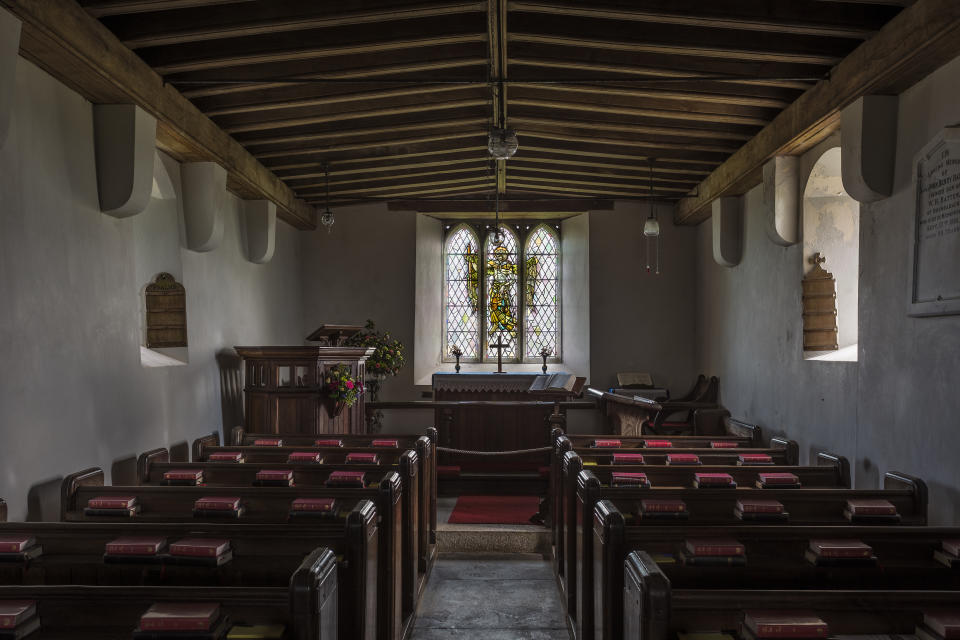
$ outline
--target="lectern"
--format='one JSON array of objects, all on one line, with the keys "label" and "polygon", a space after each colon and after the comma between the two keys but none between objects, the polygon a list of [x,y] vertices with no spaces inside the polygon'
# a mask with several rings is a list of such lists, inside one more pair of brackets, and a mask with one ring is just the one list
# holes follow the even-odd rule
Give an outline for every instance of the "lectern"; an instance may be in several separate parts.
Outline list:
[{"label": "lectern", "polygon": [[335,404],[328,399],[323,381],[328,368],[341,364],[348,366],[354,379],[363,382],[365,375],[365,360],[375,352],[373,348],[345,346],[344,342],[364,328],[360,325],[323,325],[306,339],[319,344],[306,346],[238,346],[234,348],[244,361],[245,428],[252,433],[299,434],[360,434],[366,432],[363,393],[359,396],[355,404],[337,413]]}]

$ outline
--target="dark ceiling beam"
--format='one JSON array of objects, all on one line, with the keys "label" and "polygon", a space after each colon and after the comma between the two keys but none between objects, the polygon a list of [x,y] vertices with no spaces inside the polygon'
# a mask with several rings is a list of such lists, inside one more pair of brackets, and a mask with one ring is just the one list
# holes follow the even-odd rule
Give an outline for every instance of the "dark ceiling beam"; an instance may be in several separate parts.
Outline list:
[{"label": "dark ceiling beam", "polygon": [[478,132],[484,131],[484,126],[489,120],[485,118],[462,118],[458,119],[420,122],[402,125],[393,125],[367,128],[343,129],[338,127],[334,130],[312,133],[305,133],[280,136],[248,138],[244,136],[243,143],[246,147],[258,147],[266,145],[276,145],[300,143],[312,143],[347,139],[363,138],[367,136],[392,137],[402,133],[421,132],[444,129],[462,130],[467,129]]},{"label": "dark ceiling beam", "polygon": [[[533,182],[518,178],[510,178],[508,182],[508,190],[515,189],[530,189],[559,195],[574,194],[579,197],[597,196],[622,197],[646,197],[650,194],[648,189],[623,189],[610,187],[564,186],[568,183],[558,184],[544,184]],[[682,194],[685,190],[678,191],[660,188],[654,190],[654,196],[665,193],[671,193],[674,198]]]},{"label": "dark ceiling beam", "polygon": [[221,106],[220,108],[204,109],[204,113],[210,117],[250,113],[261,113],[284,109],[298,109],[322,107],[364,101],[379,101],[411,96],[426,97],[460,91],[476,86],[466,83],[452,83],[439,85],[413,85],[396,88],[319,96],[285,99],[278,97],[254,103]]},{"label": "dark ceiling beam", "polygon": [[692,122],[717,123],[747,126],[762,127],[768,123],[769,119],[753,116],[711,113],[702,113],[661,109],[650,109],[608,105],[595,103],[537,99],[513,98],[511,104],[517,106],[525,106],[548,110],[558,110],[586,112],[592,114],[611,114],[627,116],[638,118],[659,118],[667,120],[678,120]]},{"label": "dark ceiling beam", "polygon": [[[457,186],[483,184],[492,186],[495,182],[495,176],[491,174],[476,176],[462,176],[454,178],[420,181],[414,181],[406,183],[381,186],[377,185],[366,187],[353,187],[330,190],[331,196],[356,195],[379,193],[391,191],[406,191],[414,189]],[[311,194],[318,197],[324,194],[322,193]],[[308,193],[308,202],[311,198]]]},{"label": "dark ceiling beam", "polygon": [[717,166],[721,162],[705,160],[697,158],[682,158],[672,157],[667,159],[662,156],[640,153],[625,153],[608,150],[596,150],[586,148],[582,145],[570,146],[565,147],[555,141],[546,141],[546,143],[525,144],[524,149],[530,152],[540,152],[554,154],[568,154],[578,158],[593,158],[618,159],[646,165],[651,159],[679,164],[693,164],[699,167],[708,166]]},{"label": "dark ceiling beam", "polygon": [[578,84],[564,84],[511,82],[510,89],[532,89],[542,92],[594,96],[613,96],[631,99],[644,99],[649,98],[666,101],[709,103],[738,106],[757,107],[781,110],[790,104],[787,100],[730,94],[720,94],[697,91],[672,90],[664,88],[646,88],[638,89],[586,83]]},{"label": "dark ceiling beam", "polygon": [[[472,165],[478,162],[477,157],[469,157],[465,158],[453,158],[429,162],[395,163],[386,164],[379,166],[371,166],[347,168],[334,164],[330,165],[330,176],[336,176],[365,175],[375,173],[401,171],[417,170],[435,167],[446,167],[460,165]],[[279,172],[283,180],[295,187],[299,180],[313,180],[325,177],[325,172],[321,170],[312,171],[308,170],[292,170],[288,173]],[[483,162],[489,162],[486,158]]]},{"label": "dark ceiling beam", "polygon": [[[550,200],[536,199],[508,199],[500,199],[500,211],[505,214],[550,212],[565,213],[595,210],[612,210],[615,202],[605,199],[585,199],[567,198]],[[397,200],[388,202],[388,209],[392,211],[415,211],[434,214],[451,213],[494,213],[495,205],[492,200],[478,199],[450,200],[432,199],[430,200]]]},{"label": "dark ceiling beam", "polygon": [[835,64],[841,59],[837,55],[768,50],[754,50],[732,46],[712,46],[688,44],[677,44],[636,41],[630,42],[536,33],[510,33],[509,41],[561,47],[572,47],[580,49],[595,49],[633,53],[649,53],[668,56],[684,56],[727,59],[741,61],[777,62],[781,63],[830,66]]},{"label": "dark ceiling beam", "polygon": [[718,140],[745,141],[752,137],[750,134],[724,131],[713,131],[676,127],[640,125],[616,122],[601,122],[592,120],[556,119],[521,116],[513,116],[510,123],[517,127],[521,136],[525,129],[548,131],[556,130],[568,132],[578,131],[582,133],[588,133],[597,131],[621,134],[625,133],[672,138],[688,138],[701,141],[705,139]]},{"label": "dark ceiling beam", "polygon": [[[378,55],[397,51],[445,45],[456,45],[485,41],[486,33],[458,33],[405,39],[385,40],[320,47],[314,46],[296,47],[294,42],[283,49],[266,49],[252,52],[246,39],[241,38],[230,46],[208,47],[201,44],[176,47],[168,54],[162,53],[164,48],[145,59],[160,75],[272,63],[298,61],[332,57]],[[180,51],[189,47],[203,47],[200,51]]]},{"label": "dark ceiling beam", "polygon": [[[397,162],[403,162],[416,158],[428,158],[440,156],[448,157],[453,156],[458,158],[466,155],[472,158],[487,149],[485,139],[483,145],[461,146],[455,148],[445,147],[438,149],[415,149],[411,150],[405,145],[396,151],[351,158],[338,158],[330,162],[333,167],[352,166],[379,166]],[[282,161],[269,165],[271,169],[286,177],[289,170],[297,172],[314,170],[323,167],[327,160],[319,161],[315,160],[293,161],[284,162]]]},{"label": "dark ceiling beam", "polygon": [[[494,178],[490,177],[488,183],[480,184],[474,182],[466,181],[450,186],[432,186],[426,185],[420,186],[410,185],[409,189],[374,191],[366,190],[358,192],[351,192],[343,191],[335,194],[342,197],[349,196],[368,198],[402,198],[432,194],[473,193],[484,191],[488,188],[492,191],[495,186]],[[307,200],[313,204],[322,203],[323,199]],[[331,197],[335,196],[331,192]]]},{"label": "dark ceiling beam", "polygon": [[717,78],[711,81],[748,86],[768,86],[799,90],[806,90],[812,86],[814,82],[804,81],[769,79],[752,79],[746,76],[733,79],[718,73],[686,71],[648,66],[639,66],[571,60],[514,56],[511,60],[511,65],[556,70],[566,73],[575,70],[593,74],[613,74],[630,78],[647,80],[654,79],[667,79],[671,80],[689,78],[694,82],[701,82],[705,76]]},{"label": "dark ceiling beam", "polygon": [[176,45],[195,42],[205,42],[240,37],[246,37],[366,24],[379,24],[383,22],[460,15],[473,12],[479,13],[485,10],[485,3],[478,0],[471,2],[451,2],[439,4],[422,4],[410,6],[390,5],[377,9],[363,11],[351,10],[341,2],[333,3],[320,2],[309,3],[272,0],[242,7],[233,12],[213,11],[174,13],[167,11],[145,20],[139,19],[113,20],[109,26],[125,45],[133,49],[146,47]]},{"label": "dark ceiling beam", "polygon": [[[627,173],[605,170],[592,170],[584,167],[558,168],[554,166],[540,166],[535,159],[522,162],[512,159],[510,163],[512,175],[519,175],[523,173],[529,173],[553,176],[578,176],[583,177],[606,178],[619,181],[649,183],[651,179],[651,173],[649,169],[641,172]],[[681,185],[687,185],[688,190],[700,181],[694,176],[682,177],[672,176],[668,177],[654,171],[652,177],[653,183]]]},{"label": "dark ceiling beam", "polygon": [[698,224],[709,217],[712,201],[720,197],[741,194],[760,183],[763,164],[775,155],[797,155],[814,145],[839,127],[839,111],[861,96],[873,94],[896,95],[960,54],[960,3],[955,0],[918,0],[915,4],[899,13],[874,37],[858,47],[833,69],[830,80],[821,82],[803,95],[698,185],[697,196],[683,199],[678,203],[674,218],[676,224]]},{"label": "dark ceiling beam", "polygon": [[91,15],[98,18],[114,15],[142,13],[190,8],[234,4],[251,3],[257,0],[80,0],[81,5]]},{"label": "dark ceiling beam", "polygon": [[[563,167],[582,167],[586,170],[599,169],[623,172],[634,172],[638,175],[649,175],[649,163],[635,162],[606,162],[569,158],[556,158],[535,154],[527,153],[521,158],[516,157],[510,160],[513,165],[532,163],[540,165],[553,165]],[[669,167],[662,164],[654,163],[654,174],[658,176],[665,175],[690,176],[682,181],[696,182],[700,180],[699,176],[707,176],[711,170],[686,167]],[[569,151],[564,153],[575,154]]]},{"label": "dark ceiling beam", "polygon": [[478,99],[455,100],[444,102],[430,102],[398,107],[393,107],[360,111],[347,111],[336,113],[306,117],[270,120],[233,126],[226,125],[222,126],[226,132],[231,134],[280,129],[335,122],[339,122],[370,118],[383,118],[400,115],[484,106],[488,105],[488,99]]},{"label": "dark ceiling beam", "polygon": [[[391,76],[427,73],[434,77],[436,72],[465,67],[476,67],[487,63],[486,58],[470,57],[455,58],[389,65],[378,65],[344,70],[310,74],[300,74],[286,81],[274,81],[276,77],[260,82],[245,82],[218,84],[214,83],[210,86],[195,88],[190,85],[181,84],[183,95],[194,100],[218,96],[234,96],[238,94],[267,92],[278,88],[309,84],[313,81],[321,81],[367,80],[373,78],[383,78]],[[176,84],[176,80],[171,81]]]},{"label": "dark ceiling beam", "polygon": [[448,142],[453,140],[476,139],[484,135],[480,132],[469,132],[467,133],[452,133],[412,138],[381,140],[362,143],[357,143],[300,149],[264,152],[255,154],[259,158],[291,158],[304,155],[319,154],[323,155],[354,151],[360,151],[382,149],[406,148],[419,144],[438,142]]},{"label": "dark ceiling beam", "polygon": [[211,161],[220,164],[228,172],[228,187],[242,198],[270,200],[277,204],[278,217],[299,228],[307,229],[315,226],[315,209],[295,197],[294,193],[235,140],[218,127],[172,87],[164,84],[162,79],[100,23],[89,15],[77,3],[57,0],[0,0],[23,24],[20,54],[95,104],[136,104],[158,119],[157,146],[179,161]]},{"label": "dark ceiling beam", "polygon": [[813,36],[827,38],[844,38],[865,40],[875,32],[874,28],[862,26],[867,15],[862,10],[854,17],[848,12],[828,12],[835,22],[830,22],[827,16],[812,14],[809,3],[792,2],[779,5],[740,0],[712,1],[708,3],[675,0],[647,1],[635,8],[597,5],[577,5],[559,2],[541,2],[522,0],[511,0],[508,8],[512,11],[570,17],[701,27],[712,29],[724,29]]},{"label": "dark ceiling beam", "polygon": [[[642,194],[649,191],[649,183],[637,183],[612,180],[598,180],[576,179],[558,176],[529,175],[525,173],[510,173],[509,183],[523,183],[570,187],[574,191],[579,188],[588,189],[600,188],[617,190]],[[682,194],[690,192],[690,187],[655,183],[655,190],[666,192],[673,192]]]},{"label": "dark ceiling beam", "polygon": [[[443,176],[477,177],[484,174],[492,174],[489,165],[481,161],[475,161],[472,166],[463,167],[452,169],[438,169],[423,171],[416,171],[397,173],[385,175],[364,175],[342,179],[336,178],[332,172],[329,184],[333,187],[375,182],[377,187],[385,187],[407,183],[416,178]],[[322,190],[325,186],[325,181],[319,180],[294,186],[297,192],[302,197],[321,195]],[[311,189],[321,189],[320,193],[312,193]]]},{"label": "dark ceiling beam", "polygon": [[563,133],[555,133],[536,129],[531,127],[525,130],[525,135],[530,138],[589,144],[639,148],[654,150],[668,150],[712,153],[724,156],[733,152],[739,147],[735,144],[708,144],[688,142],[663,142],[641,138],[632,139],[623,136],[613,137],[604,137],[596,135],[579,135]]}]

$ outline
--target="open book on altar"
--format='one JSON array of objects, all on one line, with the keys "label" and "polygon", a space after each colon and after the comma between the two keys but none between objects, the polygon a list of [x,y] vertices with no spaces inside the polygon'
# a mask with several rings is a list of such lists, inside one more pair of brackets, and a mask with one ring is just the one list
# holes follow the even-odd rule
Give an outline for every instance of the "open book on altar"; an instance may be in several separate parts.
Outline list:
[{"label": "open book on altar", "polygon": [[577,379],[573,374],[565,373],[537,375],[527,391],[573,392]]}]

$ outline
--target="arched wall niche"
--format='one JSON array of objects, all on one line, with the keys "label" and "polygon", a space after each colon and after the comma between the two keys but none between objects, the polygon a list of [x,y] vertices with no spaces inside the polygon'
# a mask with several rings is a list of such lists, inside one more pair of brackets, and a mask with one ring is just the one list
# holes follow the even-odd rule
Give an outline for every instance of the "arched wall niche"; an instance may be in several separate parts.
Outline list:
[{"label": "arched wall niche", "polygon": [[838,140],[831,139],[830,143],[816,147],[804,162],[810,167],[802,193],[803,277],[814,268],[813,255],[818,254],[826,260],[821,266],[836,279],[837,336],[838,349],[833,351],[804,351],[804,358],[810,360],[857,361],[858,327],[860,204],[845,191],[842,181],[841,149]]}]

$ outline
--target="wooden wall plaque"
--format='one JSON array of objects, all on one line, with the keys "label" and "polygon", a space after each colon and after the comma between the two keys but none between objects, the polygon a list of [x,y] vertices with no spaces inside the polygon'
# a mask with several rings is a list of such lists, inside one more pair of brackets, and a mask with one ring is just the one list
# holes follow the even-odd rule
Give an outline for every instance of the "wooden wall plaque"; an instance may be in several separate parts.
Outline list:
[{"label": "wooden wall plaque", "polygon": [[836,298],[836,283],[832,274],[824,270],[821,265],[825,260],[818,251],[810,260],[815,266],[804,278],[802,284],[803,314],[803,351],[831,351],[838,350],[838,336]]},{"label": "wooden wall plaque", "polygon": [[187,334],[185,289],[170,273],[159,273],[154,282],[146,287],[146,340],[148,348],[187,347]]}]

